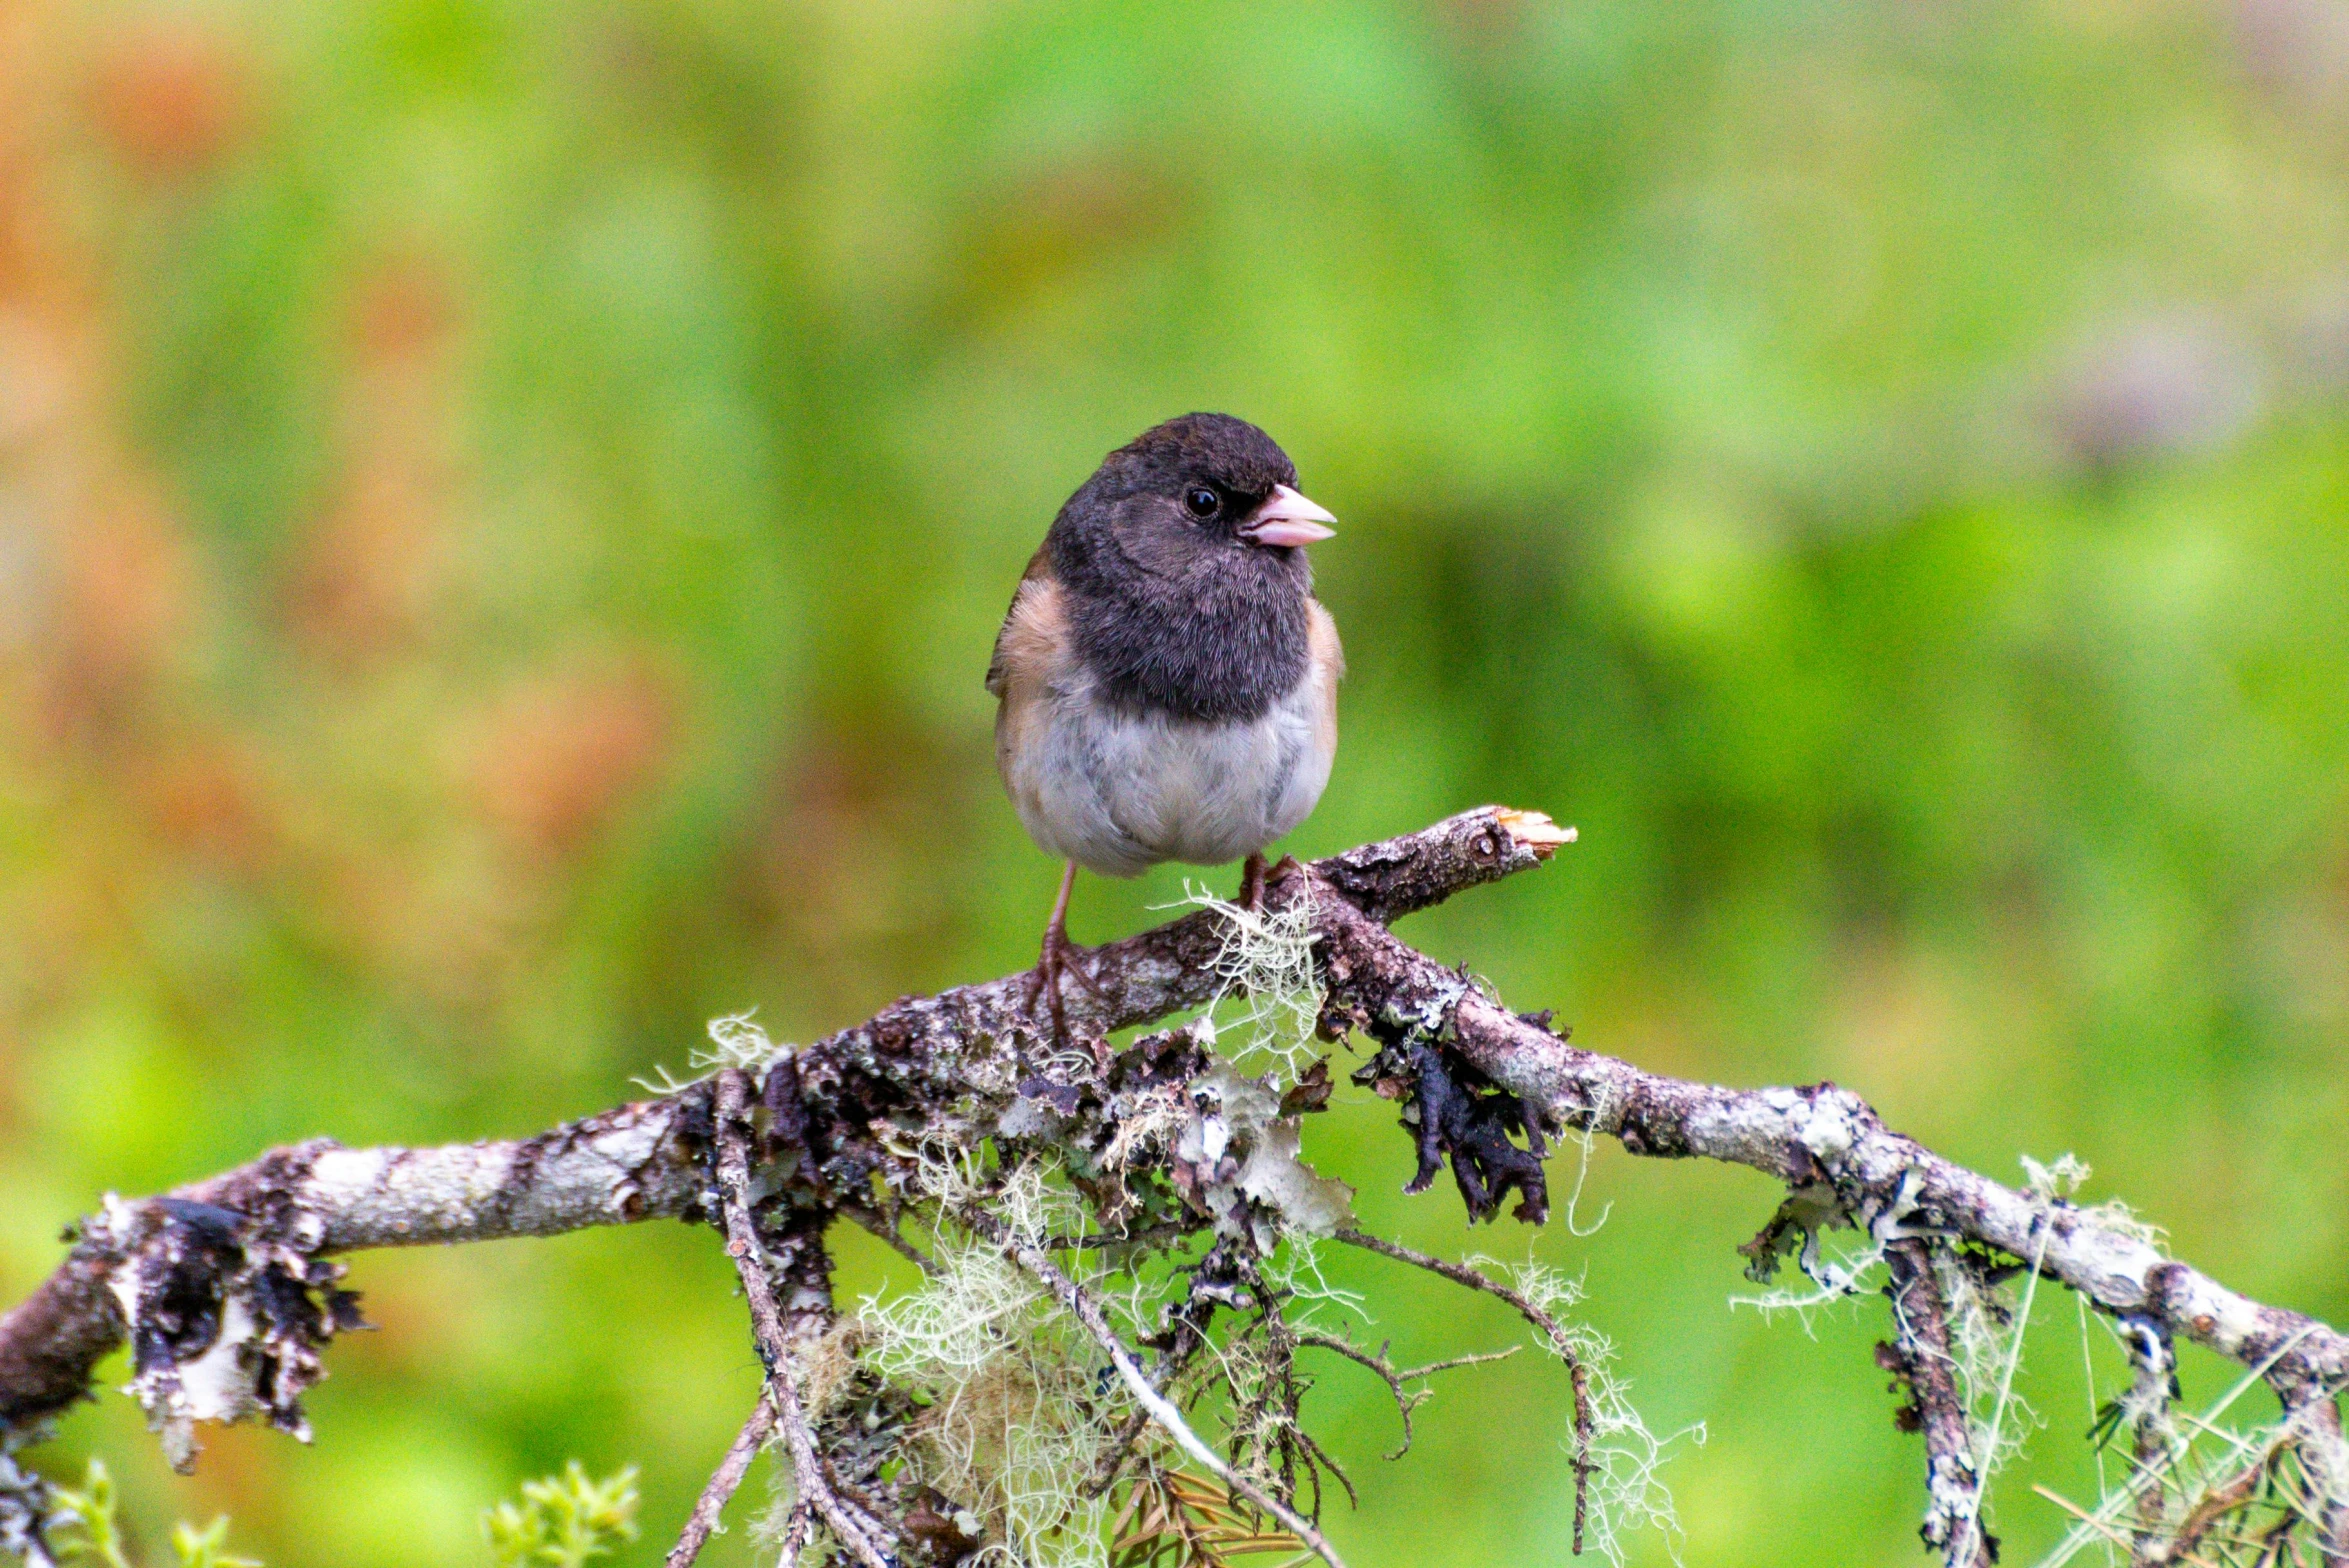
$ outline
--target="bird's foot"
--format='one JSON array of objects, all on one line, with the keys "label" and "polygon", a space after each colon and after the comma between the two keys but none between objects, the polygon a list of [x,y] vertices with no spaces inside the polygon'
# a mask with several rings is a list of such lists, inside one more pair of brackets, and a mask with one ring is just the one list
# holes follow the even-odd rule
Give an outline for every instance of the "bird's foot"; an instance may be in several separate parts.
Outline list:
[{"label": "bird's foot", "polygon": [[1292,856],[1286,855],[1268,869],[1262,854],[1248,856],[1243,866],[1242,881],[1236,902],[1240,908],[1253,913],[1262,911],[1266,890],[1271,884],[1302,870],[1301,864]]},{"label": "bird's foot", "polygon": [[[1032,1019],[1037,1017],[1038,1002],[1045,1002],[1051,1042],[1057,1050],[1068,1046],[1070,1031],[1066,1016],[1062,980],[1064,976],[1073,978],[1096,1000],[1106,1000],[1102,984],[1090,971],[1085,961],[1089,951],[1068,940],[1064,932],[1056,927],[1047,931],[1037,966],[1028,973],[1022,1004]],[[1107,1037],[1097,1032],[1086,1037],[1098,1070],[1106,1077],[1109,1064]]]},{"label": "bird's foot", "polygon": [[1249,854],[1244,863],[1241,883],[1236,901],[1239,907],[1252,913],[1261,908],[1266,877],[1266,863],[1261,852]]}]

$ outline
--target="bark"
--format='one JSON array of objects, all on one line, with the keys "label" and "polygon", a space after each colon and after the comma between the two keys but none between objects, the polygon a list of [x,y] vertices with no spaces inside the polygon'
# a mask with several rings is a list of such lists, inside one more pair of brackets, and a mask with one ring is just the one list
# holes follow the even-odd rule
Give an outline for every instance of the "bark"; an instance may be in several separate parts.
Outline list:
[{"label": "bark", "polygon": [[1912,1238],[1893,1242],[1886,1249],[1895,1339],[1878,1347],[1878,1362],[1908,1389],[1912,1403],[1898,1417],[1902,1427],[1920,1432],[1927,1454],[1927,1504],[1920,1537],[1951,1568],[1989,1568],[1996,1560],[1996,1543],[1981,1524],[1982,1480],[1976,1462],[1966,1408],[1958,1387],[1945,1297],[1926,1241]]}]

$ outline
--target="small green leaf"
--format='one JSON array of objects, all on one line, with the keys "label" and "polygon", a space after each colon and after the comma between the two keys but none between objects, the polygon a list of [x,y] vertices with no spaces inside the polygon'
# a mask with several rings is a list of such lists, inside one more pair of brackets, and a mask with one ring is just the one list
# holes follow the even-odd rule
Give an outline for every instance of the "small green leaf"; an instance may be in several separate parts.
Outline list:
[{"label": "small green leaf", "polygon": [[225,1516],[216,1517],[201,1533],[183,1521],[174,1527],[171,1540],[181,1568],[263,1568],[259,1562],[229,1554],[224,1548],[229,1522]]},{"label": "small green leaf", "polygon": [[63,1528],[79,1528],[83,1539],[58,1542],[57,1550],[61,1560],[91,1559],[107,1568],[132,1568],[123,1552],[116,1515],[117,1505],[110,1474],[102,1462],[94,1457],[88,1462],[83,1488],[77,1491],[57,1487],[53,1493]]},{"label": "small green leaf", "polygon": [[483,1513],[483,1529],[498,1568],[583,1568],[590,1558],[605,1556],[638,1536],[636,1470],[632,1465],[601,1481],[592,1481],[577,1460],[572,1460],[560,1475],[523,1484],[518,1501],[503,1502]]}]

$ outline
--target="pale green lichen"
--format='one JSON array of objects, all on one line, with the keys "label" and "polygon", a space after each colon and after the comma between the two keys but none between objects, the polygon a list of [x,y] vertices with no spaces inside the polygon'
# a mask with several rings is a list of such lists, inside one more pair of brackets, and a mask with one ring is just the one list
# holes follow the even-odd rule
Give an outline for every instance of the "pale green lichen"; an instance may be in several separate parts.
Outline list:
[{"label": "pale green lichen", "polygon": [[692,1067],[704,1072],[726,1069],[759,1072],[791,1048],[773,1042],[755,1019],[755,1009],[712,1020],[706,1027],[711,1047],[694,1051],[689,1059]]},{"label": "pale green lichen", "polygon": [[[1557,1328],[1537,1332],[1553,1353],[1584,1370],[1590,1432],[1587,1549],[1618,1567],[1627,1560],[1632,1538],[1643,1531],[1658,1531],[1669,1556],[1678,1563],[1684,1534],[1670,1489],[1660,1473],[1678,1445],[1702,1446],[1708,1431],[1701,1421],[1662,1435],[1655,1432],[1629,1398],[1630,1382],[1617,1370],[1615,1345],[1601,1332],[1573,1315],[1585,1296],[1581,1279],[1534,1260],[1511,1265],[1476,1257],[1470,1264],[1503,1273],[1514,1290]],[[1569,1433],[1563,1442],[1571,1453],[1576,1439]]]},{"label": "pale green lichen", "polygon": [[1887,1239],[1879,1235],[1864,1234],[1845,1244],[1830,1240],[1826,1233],[1832,1227],[1849,1227],[1840,1210],[1823,1210],[1805,1234],[1798,1265],[1808,1286],[1779,1287],[1756,1294],[1730,1296],[1730,1308],[1751,1308],[1768,1320],[1780,1314],[1792,1314],[1807,1333],[1815,1337],[1814,1314],[1873,1292],[1881,1285],[1880,1271],[1885,1267]]},{"label": "pale green lichen", "polygon": [[[2093,1175],[2092,1167],[2068,1152],[2045,1164],[2027,1156],[2019,1157],[2030,1191],[2044,1203],[2070,1202]],[[2142,1219],[2117,1198],[2090,1205],[2071,1204],[2077,1212],[2100,1228],[2158,1248],[2165,1239],[2163,1228]]]},{"label": "pale green lichen", "polygon": [[2046,1424],[2031,1402],[2014,1389],[2037,1296],[2045,1237],[2042,1227],[2041,1254],[2033,1259],[2019,1297],[2008,1286],[1986,1284],[1979,1273],[1943,1248],[1934,1250],[1934,1269],[1944,1303],[1951,1362],[1959,1395],[1966,1408],[1975,1471],[1985,1492],[1994,1475],[2020,1456],[2031,1433]]},{"label": "pale green lichen", "polygon": [[[859,1305],[865,1363],[926,1407],[908,1434],[907,1458],[919,1479],[969,1509],[986,1531],[982,1560],[1040,1568],[1100,1568],[1106,1561],[1107,1498],[1086,1496],[1130,1410],[1121,1388],[1099,1375],[1099,1349],[1044,1288],[997,1245],[963,1233],[949,1220],[942,1222],[923,1287],[893,1298],[869,1297]],[[990,1177],[973,1155],[936,1149],[923,1151],[922,1184],[947,1215],[980,1202],[1011,1234],[1031,1243],[1079,1224],[1083,1210],[1034,1160]],[[1140,1302],[1128,1302],[1117,1317],[1139,1310]]]},{"label": "pale green lichen", "polygon": [[630,1080],[650,1093],[670,1095],[699,1082],[717,1071],[727,1069],[758,1073],[794,1048],[773,1041],[755,1020],[755,1009],[713,1019],[705,1026],[711,1045],[693,1050],[688,1057],[692,1076],[679,1080],[665,1067],[655,1067],[653,1075]]},{"label": "pale green lichen", "polygon": [[1316,1031],[1323,996],[1312,955],[1315,929],[1310,901],[1300,898],[1251,910],[1186,883],[1186,896],[1176,904],[1214,911],[1224,922],[1225,936],[1216,961],[1218,988],[1209,1010],[1217,1020],[1217,1041],[1238,1063],[1273,1062],[1292,1081],[1320,1052]]},{"label": "pale green lichen", "polygon": [[1317,1320],[1315,1313],[1324,1306],[1367,1327],[1373,1324],[1362,1293],[1331,1284],[1323,1270],[1320,1251],[1313,1236],[1291,1233],[1279,1251],[1259,1264],[1266,1285],[1287,1297],[1296,1315],[1290,1320],[1296,1329],[1335,1333],[1336,1325]]},{"label": "pale green lichen", "polygon": [[[1250,1200],[1248,1227],[1255,1235],[1259,1253],[1271,1254],[1281,1234],[1327,1237],[1353,1224],[1350,1185],[1321,1176],[1301,1159],[1302,1117],[1281,1115],[1281,1086],[1275,1074],[1247,1078],[1234,1065],[1219,1062],[1189,1086],[1188,1097],[1203,1108],[1174,1146],[1178,1158],[1214,1165],[1209,1142],[1241,1159],[1234,1183],[1238,1195]],[[1208,1206],[1226,1218],[1226,1229],[1239,1224],[1230,1217],[1242,1211],[1220,1185],[1210,1190]]]}]

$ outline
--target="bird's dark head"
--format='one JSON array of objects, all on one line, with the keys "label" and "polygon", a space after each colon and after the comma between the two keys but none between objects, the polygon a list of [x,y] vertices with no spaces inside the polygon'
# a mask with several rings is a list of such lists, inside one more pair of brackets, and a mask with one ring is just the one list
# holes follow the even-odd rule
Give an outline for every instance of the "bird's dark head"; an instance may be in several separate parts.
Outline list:
[{"label": "bird's dark head", "polygon": [[1106,550],[1157,576],[1181,572],[1214,557],[1259,559],[1245,570],[1251,576],[1309,578],[1300,547],[1332,536],[1331,514],[1299,493],[1295,466],[1268,434],[1247,421],[1219,413],[1192,413],[1164,422],[1111,454],[1064,508],[1055,530],[1076,533],[1093,553]]},{"label": "bird's dark head", "polygon": [[1255,424],[1224,414],[1195,413],[1168,420],[1112,453],[1062,508],[1047,539],[1053,574],[1076,596],[1079,640],[1120,693],[1139,692],[1151,703],[1194,714],[1259,708],[1270,686],[1302,669],[1306,604],[1312,581],[1303,546],[1332,536],[1331,514],[1298,492],[1296,468],[1279,446]]}]

